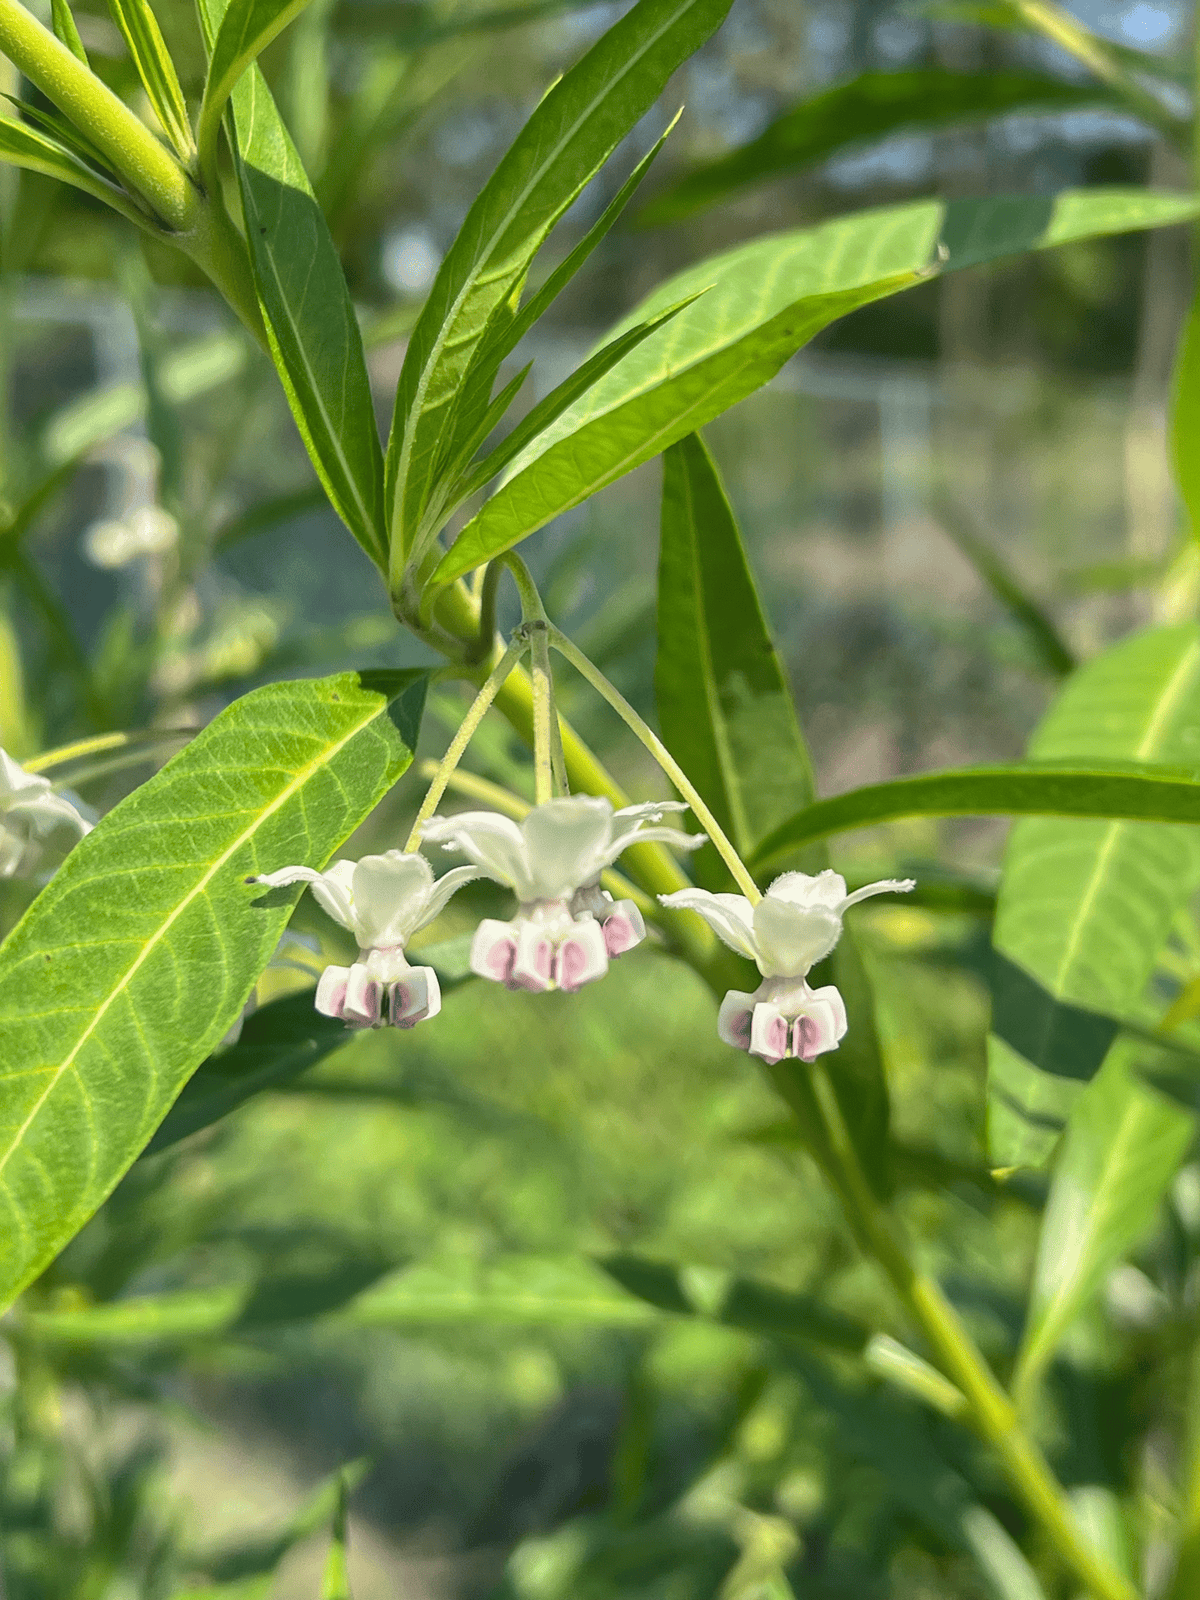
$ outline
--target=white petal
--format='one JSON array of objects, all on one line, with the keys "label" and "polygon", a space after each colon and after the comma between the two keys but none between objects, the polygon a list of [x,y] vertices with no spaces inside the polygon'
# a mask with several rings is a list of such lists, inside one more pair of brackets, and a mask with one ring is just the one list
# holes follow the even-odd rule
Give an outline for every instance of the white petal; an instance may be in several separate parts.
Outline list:
[{"label": "white petal", "polygon": [[451,817],[435,817],[425,824],[422,831],[422,841],[442,844],[448,849],[460,850],[489,877],[515,890],[519,898],[535,898],[526,892],[530,878],[525,840],[518,823],[495,812],[463,812]]},{"label": "white petal", "polygon": [[767,892],[768,896],[804,907],[826,907],[837,910],[845,903],[846,885],[843,877],[829,868],[814,876],[796,871],[785,873],[772,882]]},{"label": "white petal", "polygon": [[610,866],[625,849],[640,843],[661,843],[680,850],[694,850],[707,842],[707,834],[688,835],[676,828],[651,826],[634,831],[630,831],[619,838],[614,838],[608,846],[604,864]]},{"label": "white petal", "polygon": [[402,946],[419,924],[433,886],[433,873],[427,861],[417,854],[392,850],[383,854],[365,856],[356,864],[351,881],[353,928],[361,948]]},{"label": "white petal", "polygon": [[490,876],[482,868],[474,866],[460,866],[452,869],[440,877],[433,885],[423,913],[417,927],[424,927],[437,917],[460,887],[469,882]]},{"label": "white petal", "polygon": [[765,976],[802,976],[836,945],[841,932],[841,919],[837,911],[821,905],[806,907],[788,900],[767,895],[753,909],[753,925],[760,969]]},{"label": "white petal", "polygon": [[13,796],[48,792],[50,788],[49,780],[42,775],[29,773],[0,747],[0,811],[7,809],[7,803]]},{"label": "white petal", "polygon": [[690,909],[700,914],[726,945],[752,960],[757,960],[758,954],[754,933],[753,910],[748,899],[742,896],[727,894],[715,894],[699,888],[690,888],[657,897],[663,905],[673,909]]},{"label": "white petal", "polygon": [[581,795],[550,800],[532,809],[521,825],[526,847],[534,893],[520,898],[545,899],[569,898],[580,885],[593,881],[610,858],[607,851],[613,816],[611,802],[601,797]]},{"label": "white petal", "polygon": [[252,880],[269,888],[286,886],[299,882],[311,885],[315,897],[322,908],[343,927],[353,930],[350,893],[348,883],[356,863],[340,861],[325,874],[304,866],[288,866],[269,874],[259,875]]},{"label": "white petal", "polygon": [[842,910],[875,895],[885,893],[908,893],[916,887],[916,882],[912,879],[904,880],[881,880],[863,887],[847,896],[842,903]]}]

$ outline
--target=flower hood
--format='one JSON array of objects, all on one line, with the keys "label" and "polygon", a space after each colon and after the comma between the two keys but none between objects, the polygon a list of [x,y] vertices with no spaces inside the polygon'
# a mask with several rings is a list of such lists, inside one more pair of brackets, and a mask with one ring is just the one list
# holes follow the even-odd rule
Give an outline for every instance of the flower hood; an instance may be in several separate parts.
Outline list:
[{"label": "flower hood", "polygon": [[681,802],[653,802],[615,810],[606,798],[582,795],[553,799],[533,808],[520,824],[497,813],[479,811],[434,818],[423,827],[423,841],[462,851],[481,873],[512,889],[522,903],[568,899],[580,888],[591,883],[632,843],[659,842],[682,848],[696,848],[706,836],[686,836],[674,828],[649,826],[668,812],[688,809]]},{"label": "flower hood", "polygon": [[845,879],[830,869],[815,876],[793,871],[776,878],[757,905],[740,895],[711,893],[701,889],[687,889],[659,897],[664,906],[695,910],[730,948],[755,961],[764,977],[802,977],[835,947],[842,931],[842,916],[850,906],[880,893],[911,891],[915,880],[881,880],[847,895]]},{"label": "flower hood", "polygon": [[61,827],[71,828],[79,838],[90,831],[92,825],[66,797],[54,792],[48,778],[28,772],[0,748],[0,878],[13,877],[34,865],[40,853],[39,842]]},{"label": "flower hood", "polygon": [[354,935],[361,950],[399,948],[443,910],[454,893],[465,883],[486,875],[474,866],[455,868],[435,881],[431,867],[422,856],[392,850],[380,855],[368,855],[356,862],[341,859],[323,873],[304,866],[289,866],[253,880],[271,888],[302,882],[312,886],[314,896],[323,910]]}]

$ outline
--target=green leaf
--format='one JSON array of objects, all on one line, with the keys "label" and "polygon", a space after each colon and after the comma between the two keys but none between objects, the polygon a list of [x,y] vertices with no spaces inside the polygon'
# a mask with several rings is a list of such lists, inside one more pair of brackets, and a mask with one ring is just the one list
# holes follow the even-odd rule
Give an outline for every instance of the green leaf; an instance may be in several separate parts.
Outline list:
[{"label": "green leaf", "polygon": [[191,1077],[142,1154],[149,1157],[221,1119],[260,1092],[283,1085],[349,1042],[345,1024],[316,1012],[310,990],[270,1002],[247,1018],[238,1041],[211,1057]]},{"label": "green leaf", "polygon": [[1200,542],[1200,293],[1191,306],[1180,337],[1173,375],[1170,432],[1171,457],[1177,484],[1185,507],[1193,538]]},{"label": "green leaf", "polygon": [[953,72],[933,66],[894,72],[872,71],[797,103],[770,124],[755,140],[693,170],[644,207],[637,220],[647,224],[669,223],[723,200],[750,185],[807,167],[840,151],[890,137],[897,132],[915,132],[977,122],[1018,112],[1044,113],[1098,106],[1127,109],[1121,95],[1105,85],[1069,83],[1044,73],[1021,71]]},{"label": "green leaf", "polygon": [[0,117],[0,160],[65,182],[101,201],[141,227],[149,221],[145,214],[139,211],[124,191],[108,181],[74,151],[56,139],[24,123],[8,117]]},{"label": "green leaf", "polygon": [[1140,1046],[1124,1041],[1081,1095],[1071,1113],[1042,1222],[1026,1325],[1012,1385],[1019,1404],[1027,1410],[1035,1399],[1041,1377],[1073,1321],[1095,1297],[1111,1269],[1150,1228],[1162,1198],[1196,1132],[1194,1118],[1146,1087],[1133,1071]]},{"label": "green leaf", "polygon": [[195,154],[195,146],[186,105],[177,74],[157,21],[146,0],[109,0],[109,5],[158,120],[180,159],[187,164]]},{"label": "green leaf", "polygon": [[[1196,830],[1127,818],[1197,820],[1195,804],[1188,805],[1180,781],[1146,776],[1143,784],[1163,783],[1164,805],[1112,805],[1113,820],[1027,819],[1014,826],[1006,849],[994,931],[994,947],[1007,961],[1034,979],[1055,1001],[1118,1017],[1135,1012],[1177,914],[1200,883],[1200,835]],[[1084,666],[1070,679],[1030,742],[1030,753],[1038,759],[1106,763],[1111,761],[1194,762],[1200,749],[1200,627],[1187,625],[1153,629],[1131,637]],[[1051,1150],[1082,1087],[1078,1079],[1056,1075],[1038,1037],[1018,1051],[1001,1036],[1013,1030],[1000,1018],[989,1042],[989,1148],[995,1166],[1039,1165]],[[1115,797],[1118,786],[1110,779],[1094,783],[1098,795]]]},{"label": "green leaf", "polygon": [[1200,212],[1200,198],[1130,189],[942,202],[924,201],[860,214],[758,240],[689,268],[660,286],[616,331],[634,324],[704,287],[710,291],[622,361],[516,460],[506,481],[465,528],[434,574],[435,583],[446,583],[490,559],[725,411],[773,377],[785,361],[819,330],[848,311],[924,280],[931,274],[1081,239],[1184,221]]},{"label": "green leaf", "polygon": [[[656,693],[662,737],[745,858],[797,805],[811,803],[814,791],[811,762],[748,563],[735,517],[712,458],[700,437],[692,434],[665,454],[658,588]],[[851,936],[829,964],[854,1022],[839,1052],[834,1079],[840,1104],[863,1166],[881,1195],[887,1193],[888,1096],[876,1031],[871,986]],[[728,888],[727,871],[710,845],[697,856],[698,881],[714,889]],[[829,865],[826,851],[811,847],[791,865],[816,872]]]},{"label": "green leaf", "polygon": [[6,1305],[90,1216],[150,1138],[189,1076],[227,1031],[278,942],[298,895],[247,888],[248,876],[300,861],[320,868],[410,764],[424,693],[424,675],[410,672],[370,678],[354,674],[266,686],[230,706],[148,782],[119,804],[78,846],[0,950],[0,1025],[6,1042],[0,1080],[0,1301]]},{"label": "green leaf", "polygon": [[306,6],[310,0],[231,0],[219,26],[211,53],[198,124],[198,145],[203,158],[215,157],[220,120],[234,87],[242,75],[261,53]]},{"label": "green leaf", "polygon": [[755,871],[766,872],[804,844],[833,834],[915,816],[986,816],[1029,815],[1194,823],[1200,815],[1200,775],[1195,769],[1099,760],[1093,765],[1083,762],[1029,762],[1008,766],[955,769],[868,786],[815,802],[764,839],[751,863]]},{"label": "green leaf", "polygon": [[387,465],[391,541],[398,556],[407,556],[423,526],[424,514],[435,491],[440,461],[454,449],[461,429],[471,430],[489,390],[494,369],[474,374],[477,354],[512,320],[531,263],[555,223],[660,94],[670,75],[720,26],[731,0],[639,0],[545,96],[471,208],[441,268],[411,338],[397,391]]},{"label": "green leaf", "polygon": [[85,66],[89,64],[87,53],[79,34],[68,0],[51,0],[52,24],[55,35]]},{"label": "green leaf", "polygon": [[[252,65],[231,93],[231,111],[237,151],[235,160],[259,300],[272,354],[300,434],[332,504],[361,545],[381,568],[386,568],[386,538],[383,519],[383,463],[360,330],[335,246],[304,169],[259,69]],[[221,0],[203,0],[209,26],[215,28],[221,16]]]},{"label": "green leaf", "polygon": [[339,1489],[337,1502],[334,1513],[330,1547],[325,1564],[321,1589],[321,1600],[352,1600],[347,1567],[347,1488],[344,1476],[339,1475]]}]

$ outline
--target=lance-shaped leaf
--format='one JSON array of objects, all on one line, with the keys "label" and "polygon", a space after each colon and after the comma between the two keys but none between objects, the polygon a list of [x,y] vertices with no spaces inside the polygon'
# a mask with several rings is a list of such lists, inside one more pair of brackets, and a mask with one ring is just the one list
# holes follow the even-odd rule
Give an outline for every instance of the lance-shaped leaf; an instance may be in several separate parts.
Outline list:
[{"label": "lance-shaped leaf", "polygon": [[1184,221],[1200,211],[1196,196],[1099,189],[1058,194],[944,202],[925,201],[864,213],[759,240],[693,266],[662,285],[614,331],[618,332],[703,288],[709,291],[614,368],[515,461],[506,481],[465,528],[434,574],[434,582],[445,584],[506,549],[720,414],[771,379],[787,359],[820,329],[856,307],[909,287],[932,274],[1082,239]]},{"label": "lance-shaped leaf", "polygon": [[1030,762],[1017,765],[949,770],[867,786],[813,803],[764,839],[751,863],[757,872],[777,868],[796,848],[837,833],[917,816],[994,816],[1021,815],[1121,819],[1156,822],[1193,823],[1200,819],[1200,771],[1136,763]]},{"label": "lance-shaped leaf", "polygon": [[[812,802],[814,788],[811,764],[786,681],[745,554],[738,526],[716,467],[702,440],[694,434],[672,447],[665,455],[658,590],[658,645],[655,680],[660,723],[668,748],[688,773],[743,857],[796,806]],[[851,936],[847,935],[829,963],[826,978],[840,987],[852,1024],[839,1052],[834,1084],[862,1165],[881,1195],[889,1190],[888,1150],[889,1100],[875,1025],[872,988]],[[696,860],[699,881],[714,889],[728,888],[728,874],[715,850],[707,845]],[[789,864],[815,872],[830,864],[824,848],[811,846]]]},{"label": "lance-shaped leaf", "polygon": [[52,24],[54,33],[59,39],[85,66],[89,64],[87,53],[79,34],[68,0],[52,0]]},{"label": "lance-shaped leaf", "polygon": [[398,558],[410,550],[436,479],[438,461],[457,439],[460,414],[467,429],[477,420],[462,396],[479,397],[481,385],[466,382],[483,342],[495,344],[497,334],[514,316],[529,267],[552,227],[655,100],[674,71],[709,37],[726,15],[731,0],[639,0],[545,96],[471,208],[439,272],[410,341],[398,387],[388,455],[388,496],[392,543]]},{"label": "lance-shaped leaf", "polygon": [[1150,1227],[1161,1200],[1194,1136],[1194,1118],[1141,1083],[1134,1069],[1141,1045],[1123,1040],[1072,1109],[1043,1218],[1025,1330],[1014,1376],[1014,1394],[1026,1410],[1035,1397],[1040,1377],[1074,1319],[1099,1292],[1108,1273]]},{"label": "lance-shaped leaf", "polygon": [[116,807],[75,850],[0,950],[0,1274],[0,1304],[7,1304],[89,1217],[151,1137],[189,1076],[229,1029],[278,942],[299,891],[260,891],[247,878],[298,861],[320,868],[410,763],[424,694],[424,675],[406,672],[373,680],[355,675],[270,685],[231,705],[156,775]]},{"label": "lance-shaped leaf", "polygon": [[158,120],[180,158],[187,163],[195,154],[195,146],[185,101],[176,71],[154,14],[146,0],[109,0],[110,9],[124,40]]},{"label": "lance-shaped leaf", "polygon": [[[235,160],[259,299],[271,351],[298,428],[329,499],[355,537],[378,565],[386,567],[383,515],[383,463],[359,326],[336,249],[299,157],[259,69],[253,64],[237,83],[230,100],[236,147]],[[203,0],[208,30],[218,35],[224,12],[221,0]]]},{"label": "lance-shaped leaf", "polygon": [[304,8],[309,0],[231,0],[220,23],[211,53],[198,125],[198,146],[204,163],[215,154],[221,116],[237,81],[262,52]]},{"label": "lance-shaped leaf", "polygon": [[671,222],[705,208],[766,179],[801,170],[839,152],[905,132],[928,132],[1019,112],[1042,114],[1088,107],[1127,108],[1120,94],[1106,85],[1069,83],[1048,74],[1024,71],[956,72],[934,66],[895,72],[872,71],[793,105],[752,141],[691,171],[643,208],[638,220],[650,224]]},{"label": "lance-shaped leaf", "polygon": [[146,214],[139,211],[126,192],[107,180],[73,150],[49,135],[27,124],[8,117],[0,117],[0,160],[65,182],[101,201],[140,226],[146,226],[150,220]]},{"label": "lance-shaped leaf", "polygon": [[[1031,976],[1057,1002],[1119,1017],[1136,1009],[1177,914],[1200,884],[1200,833],[1192,810],[1190,828],[1121,820],[1026,819],[1015,825],[1006,850],[994,930],[995,948],[1007,961]],[[1070,679],[1031,740],[1030,753],[1038,758],[1068,761],[1130,759],[1151,762],[1193,762],[1200,747],[1200,627],[1191,624],[1143,631],[1088,663]],[[1056,1075],[1046,1054],[1059,1030],[1046,1026],[1016,1050],[1011,1043],[1019,1019],[996,1014],[989,1046],[989,1146],[994,1165],[1037,1165],[1049,1154],[1082,1087],[1079,1079]]]}]

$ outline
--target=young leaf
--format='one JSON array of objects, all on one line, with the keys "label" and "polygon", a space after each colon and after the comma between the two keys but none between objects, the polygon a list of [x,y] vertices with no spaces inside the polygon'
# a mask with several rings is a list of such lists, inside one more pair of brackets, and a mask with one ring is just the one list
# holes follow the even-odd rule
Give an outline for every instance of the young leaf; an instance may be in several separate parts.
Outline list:
[{"label": "young leaf", "polygon": [[[1137,1006],[1176,915],[1200,884],[1200,844],[1191,808],[1191,828],[1136,821],[1027,819],[1014,826],[1006,849],[994,931],[995,950],[1035,979],[1056,1001],[1119,1017]],[[1069,681],[1033,737],[1029,753],[1040,760],[1194,762],[1200,709],[1200,627],[1188,624],[1146,631],[1122,642],[1079,670]],[[1034,1039],[1020,1052],[1005,1040],[1015,1032],[1005,1017],[995,1017],[989,1045],[989,1149],[995,1166],[1039,1165],[1048,1155],[1081,1088],[1080,1080],[1054,1074]],[[1183,809],[1151,812],[1185,821]]]},{"label": "young leaf", "polygon": [[722,23],[731,0],[639,0],[545,96],[471,208],[439,272],[409,344],[397,392],[387,463],[388,501],[394,561],[405,557],[413,544],[432,490],[438,457],[457,436],[456,413],[466,377],[472,370],[477,350],[511,320],[531,262],[554,224],[656,99],[673,71]]},{"label": "young leaf", "polygon": [[159,122],[181,160],[187,164],[195,154],[195,145],[185,102],[176,71],[156,19],[147,0],[109,0],[110,8]]},{"label": "young leaf", "polygon": [[197,140],[202,162],[206,166],[215,155],[221,117],[235,85],[249,66],[273,40],[308,5],[308,0],[231,0],[220,23],[212,49],[199,119]]},{"label": "young leaf", "polygon": [[347,526],[378,566],[386,567],[386,540],[383,518],[383,461],[358,323],[333,241],[294,147],[259,69],[253,65],[233,90],[232,114],[237,146],[236,164],[259,297],[272,354],[299,430],[329,498]]},{"label": "young leaf", "polygon": [[786,173],[799,171],[840,151],[888,138],[899,132],[924,132],[1024,111],[1038,114],[1089,107],[1125,107],[1120,94],[1105,85],[1069,83],[1048,74],[1024,71],[954,72],[936,66],[893,72],[872,71],[797,103],[770,124],[755,140],[691,171],[643,208],[637,220],[650,225],[673,222],[723,200],[746,187]]},{"label": "young leaf", "polygon": [[761,239],[691,267],[662,285],[617,328],[617,333],[704,287],[710,291],[615,367],[518,458],[504,484],[464,529],[433,577],[445,584],[499,553],[723,412],[767,381],[814,333],[853,308],[912,286],[932,274],[1081,239],[1186,221],[1200,211],[1196,196],[1098,189],[1041,196],[914,202]]},{"label": "young leaf", "polygon": [[1134,1069],[1140,1045],[1127,1040],[1114,1050],[1073,1108],[1054,1174],[1040,1233],[1027,1319],[1012,1386],[1019,1404],[1028,1411],[1040,1379],[1070,1325],[1100,1289],[1107,1274],[1150,1227],[1159,1204],[1195,1134],[1194,1118],[1140,1082]]},{"label": "young leaf", "polygon": [[53,31],[59,39],[85,66],[89,65],[87,53],[79,34],[68,0],[51,0]]},{"label": "young leaf", "polygon": [[347,1567],[347,1488],[344,1476],[339,1476],[338,1497],[334,1513],[330,1548],[326,1561],[321,1590],[321,1600],[352,1600]]},{"label": "young leaf", "polygon": [[1194,769],[1112,761],[1092,765],[1085,762],[1032,762],[1011,766],[951,770],[867,786],[816,802],[782,824],[761,843],[751,862],[756,872],[776,868],[793,850],[833,834],[915,816],[1026,816],[1106,818],[1169,823],[1193,823],[1200,812],[1200,777]]},{"label": "young leaf", "polygon": [[162,770],[110,812],[73,852],[0,950],[0,1026],[5,1042],[0,1088],[0,1304],[7,1304],[91,1215],[152,1135],[190,1074],[228,1030],[273,951],[298,895],[254,890],[247,877],[299,860],[321,867],[411,762],[424,691],[424,675],[404,672],[373,680],[356,675],[269,685],[228,707]]},{"label": "young leaf", "polygon": [[146,226],[149,220],[145,213],[140,212],[125,192],[109,182],[72,150],[46,134],[24,123],[8,117],[0,117],[0,160],[43,174],[67,183],[100,200],[125,217],[141,226]]},{"label": "young leaf", "polygon": [[[664,742],[691,777],[744,856],[799,803],[812,803],[814,786],[810,760],[744,551],[738,526],[714,463],[701,439],[693,434],[665,454],[658,592],[658,647],[655,686]],[[847,935],[833,958],[830,977],[840,988],[853,1021],[839,1054],[835,1086],[862,1165],[881,1194],[888,1192],[888,1095],[875,1027],[872,989],[851,936]],[[696,860],[700,881],[715,889],[727,888],[727,875],[715,851],[706,846]],[[810,849],[791,864],[816,872],[830,863],[823,848]]]}]

